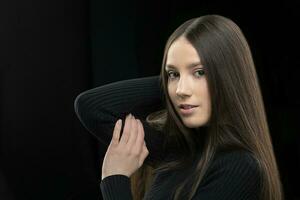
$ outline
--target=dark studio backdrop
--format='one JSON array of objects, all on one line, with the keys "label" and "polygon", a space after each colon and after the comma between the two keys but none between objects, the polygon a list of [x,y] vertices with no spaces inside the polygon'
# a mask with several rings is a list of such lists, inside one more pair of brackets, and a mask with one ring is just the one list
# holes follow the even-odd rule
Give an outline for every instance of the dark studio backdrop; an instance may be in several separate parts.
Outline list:
[{"label": "dark studio backdrop", "polygon": [[300,105],[298,96],[299,56],[299,3],[284,1],[263,6],[261,2],[243,1],[236,3],[225,1],[186,1],[179,3],[172,1],[124,1],[76,0],[13,1],[5,0],[0,2],[0,199],[21,200],[49,199],[78,200],[101,199],[100,186],[102,160],[106,152],[80,123],[75,114],[73,104],[77,95],[85,90],[112,82],[127,79],[147,76],[158,75],[160,71],[164,45],[169,35],[181,24],[188,19],[207,14],[219,14],[231,19],[239,25],[248,40],[257,69],[266,108],[269,125],[275,152],[283,182],[286,199],[300,199],[300,193],[297,187],[300,166],[299,127],[298,117]]}]

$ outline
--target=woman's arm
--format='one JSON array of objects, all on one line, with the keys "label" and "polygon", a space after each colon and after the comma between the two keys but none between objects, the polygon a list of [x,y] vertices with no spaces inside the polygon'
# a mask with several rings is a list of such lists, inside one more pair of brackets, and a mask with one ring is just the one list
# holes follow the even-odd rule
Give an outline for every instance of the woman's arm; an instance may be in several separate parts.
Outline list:
[{"label": "woman's arm", "polygon": [[162,97],[163,93],[160,87],[159,76],[150,76],[152,77],[147,77],[124,80],[115,82],[94,88],[83,92],[76,97],[74,104],[75,111],[82,124],[92,134],[104,145],[108,146],[111,140],[113,131],[114,125],[118,119],[122,119],[124,121],[127,114],[131,113],[142,122],[145,133],[145,140],[149,153],[149,154],[144,163],[151,165],[162,160],[163,159],[162,148],[164,137],[162,133],[150,127],[145,120],[146,116],[150,113],[159,110],[163,108],[162,101]]},{"label": "woman's arm", "polygon": [[132,195],[131,190],[130,178],[124,175],[111,175],[113,176],[108,176],[104,178],[101,182],[100,187],[103,199],[104,200],[131,200],[133,199]]}]

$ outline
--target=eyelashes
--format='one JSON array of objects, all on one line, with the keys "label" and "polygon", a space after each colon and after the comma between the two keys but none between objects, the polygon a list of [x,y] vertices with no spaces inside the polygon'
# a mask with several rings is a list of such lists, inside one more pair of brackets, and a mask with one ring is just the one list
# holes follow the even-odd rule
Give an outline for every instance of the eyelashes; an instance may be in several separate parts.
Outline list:
[{"label": "eyelashes", "polygon": [[[193,73],[196,74],[200,74],[198,75],[194,75],[198,78],[200,78],[205,75],[205,71],[202,69],[200,70],[198,70]],[[171,70],[168,70],[167,73],[168,78],[170,79],[174,79],[174,77],[170,76],[174,74],[178,74],[178,73]]]}]

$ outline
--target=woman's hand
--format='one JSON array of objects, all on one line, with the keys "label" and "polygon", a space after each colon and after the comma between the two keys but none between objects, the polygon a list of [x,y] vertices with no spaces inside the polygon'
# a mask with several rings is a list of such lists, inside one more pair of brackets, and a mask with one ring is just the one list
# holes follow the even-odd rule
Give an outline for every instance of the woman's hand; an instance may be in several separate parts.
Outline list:
[{"label": "woman's hand", "polygon": [[119,141],[121,129],[122,120],[118,120],[114,128],[112,139],[106,153],[103,161],[102,170],[102,180],[106,177],[112,175],[121,174],[130,177],[137,169],[141,167],[143,163],[149,152],[145,144],[144,137],[144,130],[142,124],[139,119],[135,119],[131,114],[126,116],[124,130],[120,141]]}]

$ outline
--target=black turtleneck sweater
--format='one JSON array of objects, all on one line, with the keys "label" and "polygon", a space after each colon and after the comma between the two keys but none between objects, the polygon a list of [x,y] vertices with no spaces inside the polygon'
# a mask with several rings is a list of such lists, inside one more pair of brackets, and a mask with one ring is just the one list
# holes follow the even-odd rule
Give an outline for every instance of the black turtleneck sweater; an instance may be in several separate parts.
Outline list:
[{"label": "black turtleneck sweater", "polygon": [[[74,103],[75,111],[79,119],[86,129],[92,134],[107,148],[111,140],[114,126],[117,120],[121,119],[124,121],[127,114],[131,113],[142,122],[144,129],[145,135],[144,139],[146,143],[149,153],[144,162],[147,165],[153,166],[159,163],[167,157],[167,154],[162,153],[162,148],[164,139],[164,135],[160,132],[152,128],[145,120],[147,115],[152,112],[163,109],[162,98],[162,92],[159,81],[159,76],[152,76],[119,81],[101,86],[85,91],[78,95]],[[240,150],[217,153],[214,159],[199,186],[193,198],[195,200],[255,200],[259,199],[260,185],[260,171],[257,162],[248,152]],[[183,170],[173,171],[155,174],[152,185],[145,195],[143,199],[160,200],[172,199],[176,186],[181,183],[198,161],[196,159],[193,165],[189,168]],[[104,178],[100,183],[100,187],[104,200],[132,200],[130,178],[121,174],[116,174]]]}]

